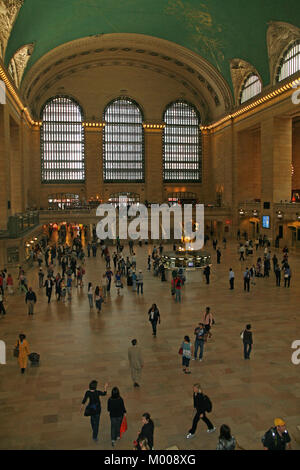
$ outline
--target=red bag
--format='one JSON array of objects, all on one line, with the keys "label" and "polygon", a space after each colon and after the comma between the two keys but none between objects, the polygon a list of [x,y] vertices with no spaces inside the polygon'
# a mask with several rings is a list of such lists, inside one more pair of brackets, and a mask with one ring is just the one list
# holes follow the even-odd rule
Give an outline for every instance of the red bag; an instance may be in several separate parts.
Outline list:
[{"label": "red bag", "polygon": [[178,354],[183,355],[183,348],[181,347],[178,352]]},{"label": "red bag", "polygon": [[122,434],[126,432],[127,428],[127,422],[126,417],[124,414],[120,429],[120,437],[122,437]]}]

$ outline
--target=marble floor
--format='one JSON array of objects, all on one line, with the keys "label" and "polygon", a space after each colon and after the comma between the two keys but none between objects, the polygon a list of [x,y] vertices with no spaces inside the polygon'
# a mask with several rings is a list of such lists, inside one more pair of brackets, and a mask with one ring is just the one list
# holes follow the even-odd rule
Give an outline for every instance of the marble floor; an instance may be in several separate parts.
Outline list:
[{"label": "marble floor", "polygon": [[[72,302],[58,303],[54,297],[48,307],[44,289],[38,289],[37,266],[27,271],[27,276],[38,296],[34,317],[28,317],[23,294],[17,293],[7,299],[7,316],[0,318],[0,339],[5,341],[7,346],[7,365],[0,365],[0,449],[111,449],[109,416],[106,409],[107,398],[103,396],[99,440],[96,444],[92,441],[89,419],[80,414],[81,401],[90,381],[96,379],[101,390],[107,380],[109,387],[118,386],[127,408],[128,429],[115,449],[132,449],[132,443],[141,427],[141,414],[149,411],[155,424],[154,445],[156,450],[176,446],[181,449],[215,449],[220,425],[229,425],[240,446],[246,450],[261,449],[260,437],[272,426],[274,417],[285,418],[294,450],[300,448],[300,367],[291,363],[291,343],[300,338],[299,304],[300,298],[300,255],[290,254],[290,263],[293,275],[290,288],[276,287],[274,277],[257,279],[249,293],[244,292],[242,274],[245,267],[251,261],[239,262],[236,241],[222,250],[221,265],[216,265],[216,254],[209,243],[208,248],[213,258],[211,284],[206,285],[199,273],[191,273],[184,288],[182,304],[175,304],[170,294],[170,282],[163,283],[146,270],[148,247],[136,248],[138,269],[144,269],[144,296],[139,296],[125,285],[119,298],[114,287],[100,314],[89,309],[86,291],[88,280],[95,285],[104,271],[104,261],[99,257],[86,259],[85,288],[74,288]],[[206,306],[210,306],[216,321],[211,342],[206,343],[203,362],[191,362],[191,375],[183,374],[178,350],[184,335],[193,336],[194,328],[202,318]],[[213,403],[213,409],[209,416],[218,431],[209,435],[203,422],[199,423],[196,436],[190,440],[185,439],[193,418],[192,385],[198,381]],[[40,368],[29,367],[22,376],[12,352],[17,337],[21,332],[26,334],[31,350],[41,355]],[[140,389],[133,388],[127,358],[127,350],[133,337],[138,339],[145,361]],[[251,360],[244,361],[240,333],[247,322],[252,324],[254,343]],[[153,338],[147,312],[152,303],[158,303],[162,320],[158,328],[157,338]],[[235,291],[229,291],[228,274],[229,266],[235,270]]]}]

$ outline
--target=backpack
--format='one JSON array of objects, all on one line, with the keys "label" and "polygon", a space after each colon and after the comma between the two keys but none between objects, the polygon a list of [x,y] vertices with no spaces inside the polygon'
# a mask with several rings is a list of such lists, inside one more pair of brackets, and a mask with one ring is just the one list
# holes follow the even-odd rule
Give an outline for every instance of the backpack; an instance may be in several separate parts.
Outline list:
[{"label": "backpack", "polygon": [[265,442],[266,442],[266,438],[268,433],[271,433],[272,437],[275,440],[273,441],[277,441],[276,433],[275,432],[275,428],[271,428],[262,436],[261,441],[264,447],[266,447]]},{"label": "backpack", "polygon": [[212,410],[212,403],[208,396],[204,395],[204,407],[205,407],[204,411],[210,413]]}]

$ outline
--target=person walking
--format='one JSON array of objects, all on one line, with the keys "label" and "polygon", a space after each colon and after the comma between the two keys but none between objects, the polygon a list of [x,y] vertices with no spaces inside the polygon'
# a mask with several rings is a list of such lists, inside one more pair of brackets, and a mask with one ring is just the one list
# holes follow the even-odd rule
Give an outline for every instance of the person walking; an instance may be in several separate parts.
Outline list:
[{"label": "person walking", "polygon": [[12,295],[14,293],[13,284],[13,279],[11,275],[12,274],[8,274],[7,281],[8,294]]},{"label": "person walking", "polygon": [[32,287],[29,287],[29,289],[25,297],[25,302],[28,306],[28,315],[33,315],[34,313],[34,306],[37,300],[35,292],[32,289]]},{"label": "person walking", "polygon": [[212,325],[215,324],[215,321],[213,316],[210,310],[210,307],[206,307],[206,311],[203,318],[203,324],[205,328],[206,332],[206,333],[210,339],[212,336],[212,334],[210,332]]},{"label": "person walking", "polygon": [[229,278],[230,290],[233,290],[234,288],[234,282],[235,276],[233,271],[231,267],[229,270]]},{"label": "person walking", "polygon": [[132,291],[135,292],[136,292],[137,274],[136,276],[136,274],[134,270],[133,270],[131,275],[132,285]]},{"label": "person walking", "polygon": [[194,333],[195,337],[195,341],[194,356],[193,360],[197,360],[197,356],[198,350],[200,347],[199,359],[200,363],[203,360],[204,346],[206,331],[205,327],[203,323],[199,323],[199,326],[195,328]]},{"label": "person walking", "polygon": [[244,291],[245,291],[249,292],[250,290],[250,279],[251,277],[248,267],[246,267],[246,271],[245,271],[243,276],[244,278]]},{"label": "person walking", "polygon": [[221,256],[221,252],[219,248],[218,248],[216,252],[217,256],[217,264],[220,264]]},{"label": "person walking", "polygon": [[189,369],[190,360],[192,356],[193,352],[193,348],[189,336],[185,336],[183,342],[182,342],[180,350],[182,350],[182,360],[183,372],[186,374],[191,374],[191,372]]},{"label": "person walking", "polygon": [[288,287],[288,288],[290,287],[291,271],[289,266],[288,264],[283,268],[284,272],[284,287]]},{"label": "person walking", "polygon": [[206,284],[209,284],[210,282],[210,267],[208,264],[204,269],[203,273],[206,278]]},{"label": "person walking", "polygon": [[143,361],[141,350],[137,344],[137,340],[133,339],[131,342],[132,345],[129,347],[128,352],[128,357],[131,370],[131,374],[134,385],[134,387],[138,387],[140,386],[138,382],[140,382],[142,369],[144,364]]},{"label": "person walking", "polygon": [[280,287],[281,281],[281,269],[278,263],[275,268],[276,283],[277,284],[275,285]]},{"label": "person walking", "polygon": [[241,336],[243,341],[244,347],[244,359],[250,359],[250,355],[252,348],[253,341],[251,329],[251,324],[247,324],[246,327],[246,329],[241,332]]},{"label": "person walking", "polygon": [[67,276],[67,286],[68,300],[71,301],[72,297],[72,276],[71,274]]},{"label": "person walking", "polygon": [[101,309],[102,301],[103,303],[103,298],[100,292],[100,290],[99,286],[96,286],[95,291],[94,297],[96,308],[98,313],[100,313]]},{"label": "person walking", "polygon": [[239,260],[242,261],[240,260],[245,260],[244,256],[245,250],[244,244],[243,246],[241,243],[239,250],[240,256]]},{"label": "person walking", "polygon": [[88,287],[88,297],[90,309],[94,308],[93,307],[93,287],[91,282],[89,282]]},{"label": "person walking", "polygon": [[151,323],[153,332],[153,336],[156,337],[156,334],[157,322],[161,323],[161,320],[159,310],[156,304],[153,304],[151,308],[150,308],[148,312],[149,320]]},{"label": "person walking", "polygon": [[143,294],[143,277],[142,270],[139,270],[139,272],[137,276],[137,293],[138,295],[141,288],[141,294]]},{"label": "person walking", "polygon": [[117,387],[113,387],[111,394],[111,396],[108,400],[107,405],[107,409],[110,415],[111,425],[111,438],[112,446],[114,447],[116,440],[120,440],[120,429],[123,418],[126,413],[124,402]]},{"label": "person walking", "polygon": [[193,385],[193,396],[194,408],[196,412],[193,420],[192,427],[189,431],[186,437],[188,439],[193,438],[195,434],[199,420],[201,419],[205,422],[208,428],[207,431],[209,433],[215,432],[216,428],[206,416],[206,412],[210,412],[212,408],[211,402],[209,398],[204,394],[199,383]]},{"label": "person walking", "polygon": [[49,275],[47,279],[45,282],[44,287],[46,287],[46,295],[48,298],[48,304],[50,303],[51,299],[53,286],[54,284],[52,279]]},{"label": "person walking", "polygon": [[153,451],[154,441],[154,424],[149,413],[145,412],[142,416],[142,422],[143,426],[142,427],[140,432],[139,430],[138,436],[136,440],[136,450],[141,450],[140,443],[142,440],[147,439],[148,445],[151,451],[152,449]]},{"label": "person walking", "polygon": [[98,441],[99,424],[100,420],[101,408],[100,396],[105,396],[107,393],[108,383],[105,383],[104,387],[104,391],[97,390],[97,386],[98,384],[96,380],[92,380],[89,385],[89,390],[85,393],[80,410],[81,412],[84,406],[88,399],[90,401],[86,407],[84,415],[86,416],[90,416],[90,420],[92,429],[92,437],[95,443]]},{"label": "person walking", "polygon": [[44,283],[43,281],[44,279],[44,273],[42,269],[43,268],[39,268],[38,274],[39,282],[39,288],[42,288]]},{"label": "person walking", "polygon": [[6,315],[6,311],[4,305],[4,297],[0,289],[0,314],[2,313],[3,316]]},{"label": "person walking", "polygon": [[177,273],[175,280],[174,278],[175,296],[175,302],[177,302],[181,303],[181,294],[182,284],[182,280]]},{"label": "person walking", "polygon": [[236,445],[236,441],[234,437],[231,434],[231,432],[230,427],[225,424],[221,425],[220,430],[219,440],[217,445],[216,450],[235,450]]},{"label": "person walking", "polygon": [[23,375],[27,366],[28,358],[29,353],[30,355],[29,345],[26,339],[26,335],[22,334],[21,333],[15,347],[18,349],[19,353],[18,357],[18,361],[21,371]]},{"label": "person walking", "polygon": [[119,297],[120,293],[120,288],[122,288],[122,284],[121,275],[119,271],[118,270],[115,276],[115,285],[117,290],[117,294]]},{"label": "person walking", "polygon": [[265,434],[262,439],[262,443],[264,447],[264,450],[270,450],[272,451],[277,450],[291,450],[291,439],[287,430],[285,421],[280,418],[275,418],[274,423],[275,427],[270,428]]}]

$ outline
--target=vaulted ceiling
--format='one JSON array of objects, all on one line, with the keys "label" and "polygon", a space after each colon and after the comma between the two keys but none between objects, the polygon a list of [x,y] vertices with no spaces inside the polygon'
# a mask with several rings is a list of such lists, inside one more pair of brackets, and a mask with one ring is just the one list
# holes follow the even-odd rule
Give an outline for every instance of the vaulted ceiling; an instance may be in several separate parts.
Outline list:
[{"label": "vaulted ceiling", "polygon": [[4,61],[8,65],[15,52],[25,45],[34,44],[34,49],[26,68],[24,76],[38,60],[51,50],[67,42],[88,36],[116,33],[129,33],[142,34],[167,40],[182,46],[198,54],[209,62],[220,72],[231,87],[230,60],[237,57],[250,63],[257,69],[265,85],[270,83],[266,34],[269,21],[287,22],[300,27],[300,15],[299,0],[250,0],[113,0],[23,0],[1,0],[0,4],[10,5],[17,3],[22,4],[8,40]]}]

